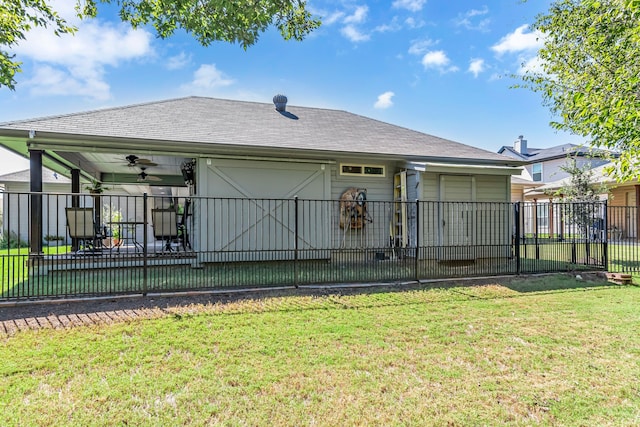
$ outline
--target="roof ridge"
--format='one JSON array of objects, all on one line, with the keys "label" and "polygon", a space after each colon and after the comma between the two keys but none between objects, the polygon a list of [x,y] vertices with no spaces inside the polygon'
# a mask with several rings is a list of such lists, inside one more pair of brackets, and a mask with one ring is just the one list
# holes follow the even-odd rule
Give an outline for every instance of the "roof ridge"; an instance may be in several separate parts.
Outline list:
[{"label": "roof ridge", "polygon": [[[14,125],[22,123],[63,118],[69,117],[86,115],[100,112],[119,111],[143,106],[164,104],[179,101],[192,99],[212,100],[239,103],[265,105],[270,105],[270,102],[242,100],[227,98],[221,98],[193,95],[181,97],[142,102],[119,106],[99,108],[95,108],[90,110],[61,114],[51,115],[47,115],[33,118],[13,120],[4,122],[0,122],[0,126]],[[297,108],[302,108],[312,110],[337,111],[352,114],[345,110],[339,109],[314,107],[291,104],[289,106]]]}]

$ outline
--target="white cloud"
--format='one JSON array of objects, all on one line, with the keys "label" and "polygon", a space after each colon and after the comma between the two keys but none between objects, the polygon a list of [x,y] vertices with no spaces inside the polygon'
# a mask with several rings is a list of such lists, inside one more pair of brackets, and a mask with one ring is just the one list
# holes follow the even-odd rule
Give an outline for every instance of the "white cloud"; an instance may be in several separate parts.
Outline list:
[{"label": "white cloud", "polygon": [[538,31],[532,32],[528,31],[529,26],[526,24],[517,28],[514,32],[510,33],[500,39],[502,40],[490,48],[499,55],[506,53],[513,53],[531,50],[537,50],[543,45],[543,35]]},{"label": "white cloud", "polygon": [[451,62],[443,50],[439,50],[437,51],[431,51],[425,54],[422,60],[422,64],[427,68],[437,68],[446,66]]},{"label": "white cloud", "polygon": [[322,24],[323,26],[327,26],[335,23],[336,22],[341,21],[345,14],[341,12],[336,11],[323,17],[322,20]]},{"label": "white cloud", "polygon": [[488,31],[488,27],[491,21],[491,20],[487,18],[474,22],[473,18],[486,15],[490,11],[486,5],[479,9],[472,9],[468,11],[463,14],[458,15],[457,19],[454,19],[455,25],[463,27],[469,30],[475,30],[484,32]]},{"label": "white cloud", "polygon": [[361,32],[356,28],[352,25],[347,25],[341,29],[341,33],[348,39],[353,42],[359,42],[368,41],[370,38],[370,36]]},{"label": "white cloud", "polygon": [[368,6],[364,5],[365,6],[358,6],[352,15],[350,15],[344,18],[343,23],[348,24],[353,24],[365,22],[368,11]]},{"label": "white cloud", "polygon": [[376,103],[374,104],[374,108],[379,109],[385,109],[389,108],[393,105],[392,98],[395,94],[391,91],[388,91],[378,96]]},{"label": "white cloud", "polygon": [[[38,27],[29,32],[26,39],[13,50],[21,57],[28,58],[34,61],[37,76],[28,79],[32,93],[91,96],[97,99],[105,99],[109,97],[109,86],[105,79],[107,66],[116,67],[126,61],[147,58],[154,54],[151,45],[152,35],[144,30],[134,30],[125,24],[115,25],[94,20],[82,21],[78,24],[78,32],[74,35],[63,35],[58,37],[45,28]],[[96,93],[87,93],[90,88],[94,89]],[[57,87],[48,87],[54,83]],[[50,77],[45,73],[51,73]]]},{"label": "white cloud", "polygon": [[360,24],[366,21],[368,10],[368,6],[364,5],[365,6],[358,6],[352,14],[345,17],[341,22],[346,25],[341,30],[341,34],[352,42],[354,43],[367,41],[370,39],[370,35],[363,32],[355,25]]},{"label": "white cloud", "polygon": [[29,87],[32,94],[37,95],[73,95],[86,96],[102,101],[110,99],[110,87],[103,79],[102,73],[97,72],[94,76],[90,76],[88,72],[83,76],[78,76],[79,73],[75,73],[69,71],[47,65],[37,65],[34,69],[33,76],[25,81],[25,85]]},{"label": "white cloud", "polygon": [[180,69],[185,67],[191,63],[192,56],[191,54],[187,55],[183,50],[180,54],[170,57],[167,60],[165,67],[170,70],[175,70]]},{"label": "white cloud", "polygon": [[391,5],[395,8],[405,9],[413,12],[417,12],[421,10],[426,2],[426,0],[395,0]]},{"label": "white cloud", "polygon": [[229,86],[235,83],[235,81],[224,74],[222,71],[218,70],[215,64],[202,64],[194,73],[193,80],[188,85],[184,85],[182,89],[193,90],[209,90]]},{"label": "white cloud", "polygon": [[412,17],[408,17],[405,21],[405,23],[409,28],[414,29],[420,28],[426,25],[427,24],[423,21],[424,20],[416,21],[416,19]]},{"label": "white cloud", "polygon": [[431,46],[432,46],[438,43],[430,39],[423,40],[419,40],[413,41],[409,48],[408,53],[414,55],[421,55],[428,51]]},{"label": "white cloud", "polygon": [[374,31],[382,33],[387,32],[393,32],[400,31],[402,28],[401,24],[398,23],[398,18],[394,17],[389,24],[384,24],[377,26],[374,30]]},{"label": "white cloud", "polygon": [[455,72],[459,70],[457,66],[450,66],[450,60],[444,51],[439,50],[437,51],[431,51],[426,53],[423,57],[421,62],[425,69],[425,70],[432,69],[436,69],[443,73],[451,72]]},{"label": "white cloud", "polygon": [[485,71],[485,63],[484,59],[476,58],[478,59],[473,59],[471,60],[469,65],[468,72],[472,73],[477,78],[479,74]]}]

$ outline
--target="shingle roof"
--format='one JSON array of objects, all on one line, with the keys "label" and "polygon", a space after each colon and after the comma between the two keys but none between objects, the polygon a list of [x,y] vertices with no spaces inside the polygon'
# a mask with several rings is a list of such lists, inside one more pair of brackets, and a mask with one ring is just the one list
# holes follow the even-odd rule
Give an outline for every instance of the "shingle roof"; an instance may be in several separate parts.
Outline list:
[{"label": "shingle roof", "polygon": [[[0,183],[9,182],[30,182],[30,170],[28,169],[26,170],[0,175]],[[42,179],[43,183],[56,183],[67,184],[71,182],[71,180],[64,176],[43,167],[42,174]]]},{"label": "shingle roof", "polygon": [[442,159],[467,160],[512,165],[514,160],[499,154],[343,111],[317,108],[288,106],[285,114],[278,113],[272,104],[198,97],[188,97],[169,100],[73,114],[10,122],[0,124],[0,136],[7,131],[21,130],[83,136],[96,137],[118,138],[206,144],[206,148],[218,144],[227,144],[241,148],[269,148],[332,152],[357,153],[375,155],[429,159],[435,158]]},{"label": "shingle roof", "polygon": [[506,151],[509,156],[531,163],[544,162],[542,161],[566,157],[570,154],[573,156],[585,156],[592,155],[615,154],[604,150],[592,149],[592,148],[580,145],[568,143],[548,148],[528,148],[526,154],[518,153],[513,147],[507,146],[503,146],[497,153],[502,153]]}]

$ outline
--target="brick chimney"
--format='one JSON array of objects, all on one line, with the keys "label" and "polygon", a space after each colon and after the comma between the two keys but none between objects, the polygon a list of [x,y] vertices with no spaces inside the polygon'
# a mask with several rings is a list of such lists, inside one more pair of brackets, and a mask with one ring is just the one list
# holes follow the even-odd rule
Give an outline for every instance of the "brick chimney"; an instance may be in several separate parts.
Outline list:
[{"label": "brick chimney", "polygon": [[519,153],[524,155],[528,155],[527,146],[527,140],[523,139],[523,135],[519,135],[515,142],[514,143],[514,150]]}]

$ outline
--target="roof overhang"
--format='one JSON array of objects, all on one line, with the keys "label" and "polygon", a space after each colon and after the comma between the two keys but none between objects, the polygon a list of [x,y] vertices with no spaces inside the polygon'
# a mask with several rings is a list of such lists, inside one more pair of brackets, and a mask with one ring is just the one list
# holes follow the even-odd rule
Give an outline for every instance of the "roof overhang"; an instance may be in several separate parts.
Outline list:
[{"label": "roof overhang", "polygon": [[416,170],[422,172],[444,173],[457,174],[490,175],[503,175],[508,176],[520,174],[523,168],[519,166],[482,165],[468,164],[451,164],[443,163],[421,162],[410,162],[405,165],[409,169]]},{"label": "roof overhang", "polygon": [[[38,131],[32,138],[26,130],[0,129],[0,144],[11,151],[28,158],[28,150],[33,149],[54,152],[62,158],[69,158],[64,153],[87,153],[92,152],[127,153],[134,152],[140,155],[158,154],[180,156],[207,157],[218,155],[251,155],[255,156],[318,159],[336,158],[357,156],[361,158],[390,161],[409,162],[418,168],[422,165],[439,165],[466,168],[495,168],[491,174],[496,174],[498,169],[515,170],[512,174],[520,173],[521,168],[513,168],[525,163],[506,157],[502,159],[460,158],[443,156],[430,158],[431,162],[424,162],[424,157],[395,154],[365,153],[366,152],[305,149],[290,147],[269,147],[244,144],[222,143],[211,144],[194,141],[183,141],[127,138]],[[55,170],[55,165],[47,165]],[[87,170],[90,174],[94,171]]]}]

